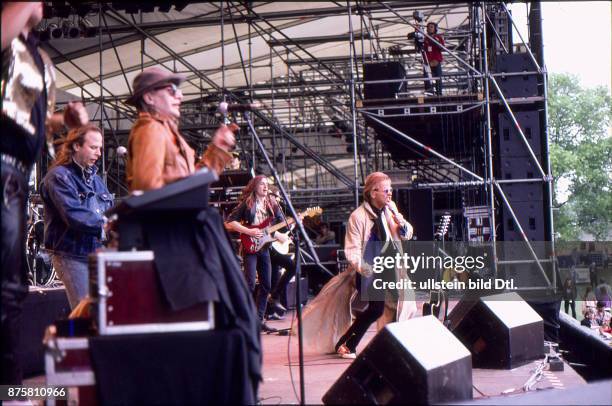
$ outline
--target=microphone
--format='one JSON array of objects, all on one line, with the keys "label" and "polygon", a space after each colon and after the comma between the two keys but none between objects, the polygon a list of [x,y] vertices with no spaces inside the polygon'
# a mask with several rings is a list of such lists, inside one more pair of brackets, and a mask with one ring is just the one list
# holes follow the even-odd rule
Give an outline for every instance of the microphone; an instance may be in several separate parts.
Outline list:
[{"label": "microphone", "polygon": [[257,103],[235,104],[229,104],[226,102],[220,102],[217,109],[220,113],[225,115],[230,112],[242,112],[256,110],[262,107],[261,103]]},{"label": "microphone", "polygon": [[[397,219],[399,219],[399,214],[397,210],[390,204],[387,204],[387,206],[394,216],[397,223]],[[397,224],[401,226],[403,225],[401,224]]]},{"label": "microphone", "polygon": [[126,156],[128,151],[127,152],[127,148],[124,146],[120,146],[116,149],[116,153],[118,157],[122,158]]}]

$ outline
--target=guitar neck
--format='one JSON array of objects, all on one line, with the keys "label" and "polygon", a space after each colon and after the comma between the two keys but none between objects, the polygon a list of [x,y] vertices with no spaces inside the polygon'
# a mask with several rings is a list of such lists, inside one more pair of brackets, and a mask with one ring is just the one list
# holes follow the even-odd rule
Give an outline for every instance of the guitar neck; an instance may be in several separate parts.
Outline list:
[{"label": "guitar neck", "polygon": [[295,221],[294,219],[290,217],[289,219],[288,217],[286,222],[282,222],[268,228],[268,233],[270,233],[270,234],[283,228],[284,227],[292,225]]}]

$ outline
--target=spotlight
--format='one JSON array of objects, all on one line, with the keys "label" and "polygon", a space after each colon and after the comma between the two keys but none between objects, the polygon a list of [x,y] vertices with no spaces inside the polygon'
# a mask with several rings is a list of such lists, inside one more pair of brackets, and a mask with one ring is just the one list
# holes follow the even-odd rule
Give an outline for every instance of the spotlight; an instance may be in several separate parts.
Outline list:
[{"label": "spotlight", "polygon": [[65,20],[64,22],[63,20],[62,27],[64,36],[72,39],[77,38],[80,36],[80,31],[79,29],[73,22]]},{"label": "spotlight", "polygon": [[63,32],[61,28],[56,23],[52,23],[48,25],[47,30],[51,39],[59,39],[63,37]]}]

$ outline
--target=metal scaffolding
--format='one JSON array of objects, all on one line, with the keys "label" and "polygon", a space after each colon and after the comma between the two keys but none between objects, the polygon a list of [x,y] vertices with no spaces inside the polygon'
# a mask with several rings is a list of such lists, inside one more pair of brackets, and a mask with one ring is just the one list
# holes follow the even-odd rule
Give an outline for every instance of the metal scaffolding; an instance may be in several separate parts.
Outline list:
[{"label": "metal scaffolding", "polygon": [[[489,208],[492,241],[497,241],[497,204],[505,205],[549,287],[555,283],[540,262],[550,259],[555,245],[544,259],[533,250],[502,186],[509,183],[540,182],[547,188],[548,226],[545,239],[553,245],[552,204],[552,179],[547,149],[539,162],[512,109],[540,103],[546,113],[547,74],[540,48],[534,53],[518,31],[521,42],[537,69],[515,75],[535,75],[543,86],[542,95],[517,99],[505,96],[498,82],[514,74],[491,70],[496,55],[514,52],[510,33],[515,22],[504,2],[457,3],[386,1],[373,2],[355,1],[305,4],[225,1],[189,4],[182,12],[129,14],[108,3],[92,3],[89,18],[98,20],[98,37],[85,40],[78,46],[62,40],[45,43],[60,73],[59,88],[98,106],[93,116],[105,130],[105,151],[103,167],[110,188],[118,197],[126,195],[124,163],[114,152],[119,145],[125,145],[136,112],[122,102],[131,92],[130,84],[134,76],[145,67],[159,65],[187,75],[181,121],[182,133],[199,154],[203,151],[220,119],[214,105],[223,99],[236,102],[259,101],[265,106],[253,114],[254,124],[297,206],[323,206],[327,221],[344,221],[359,202],[360,188],[367,174],[377,170],[393,172],[394,184],[416,187],[410,179],[419,178],[418,186],[442,190],[483,190],[482,204]],[[476,154],[483,155],[481,167],[469,156],[446,156],[384,120],[404,117],[445,120],[452,116],[462,119],[476,113],[480,130]],[[534,178],[506,180],[495,179],[492,107],[504,109],[513,122],[538,172]],[[444,98],[423,98],[424,77],[418,51],[406,35],[416,29],[413,13],[417,10],[444,28],[446,45],[439,44],[444,51]],[[234,117],[242,129],[237,139],[244,168],[266,174],[266,168],[241,117]],[[364,66],[370,62],[397,61],[404,67],[406,77],[399,79],[364,81]],[[371,126],[374,121],[410,144],[413,155],[420,158],[396,159]],[[402,85],[391,101],[373,103],[363,99],[366,86],[387,83]],[[181,45],[193,42],[190,32],[214,34],[220,39],[189,47]],[[81,63],[97,55],[99,62],[98,72],[83,67]],[[531,2],[532,13],[539,15],[539,2]],[[494,264],[503,264],[494,248]],[[548,146],[547,122],[544,135]]]}]

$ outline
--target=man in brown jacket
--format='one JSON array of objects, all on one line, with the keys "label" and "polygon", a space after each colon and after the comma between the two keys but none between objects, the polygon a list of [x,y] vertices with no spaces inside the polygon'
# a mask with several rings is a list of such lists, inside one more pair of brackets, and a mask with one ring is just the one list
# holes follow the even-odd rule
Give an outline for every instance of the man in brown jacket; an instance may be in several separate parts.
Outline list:
[{"label": "man in brown jacket", "polygon": [[133,95],[125,102],[137,108],[139,116],[130,133],[128,144],[127,179],[130,190],[149,190],[158,188],[192,174],[198,167],[205,166],[219,173],[232,158],[230,151],[236,142],[232,131],[238,128],[235,124],[228,126],[222,126],[217,130],[202,159],[196,163],[195,152],[180,134],[177,124],[180,114],[180,106],[183,98],[182,93],[178,86],[185,80],[185,76],[171,73],[157,67],[151,67],[144,70],[133,80]]}]

